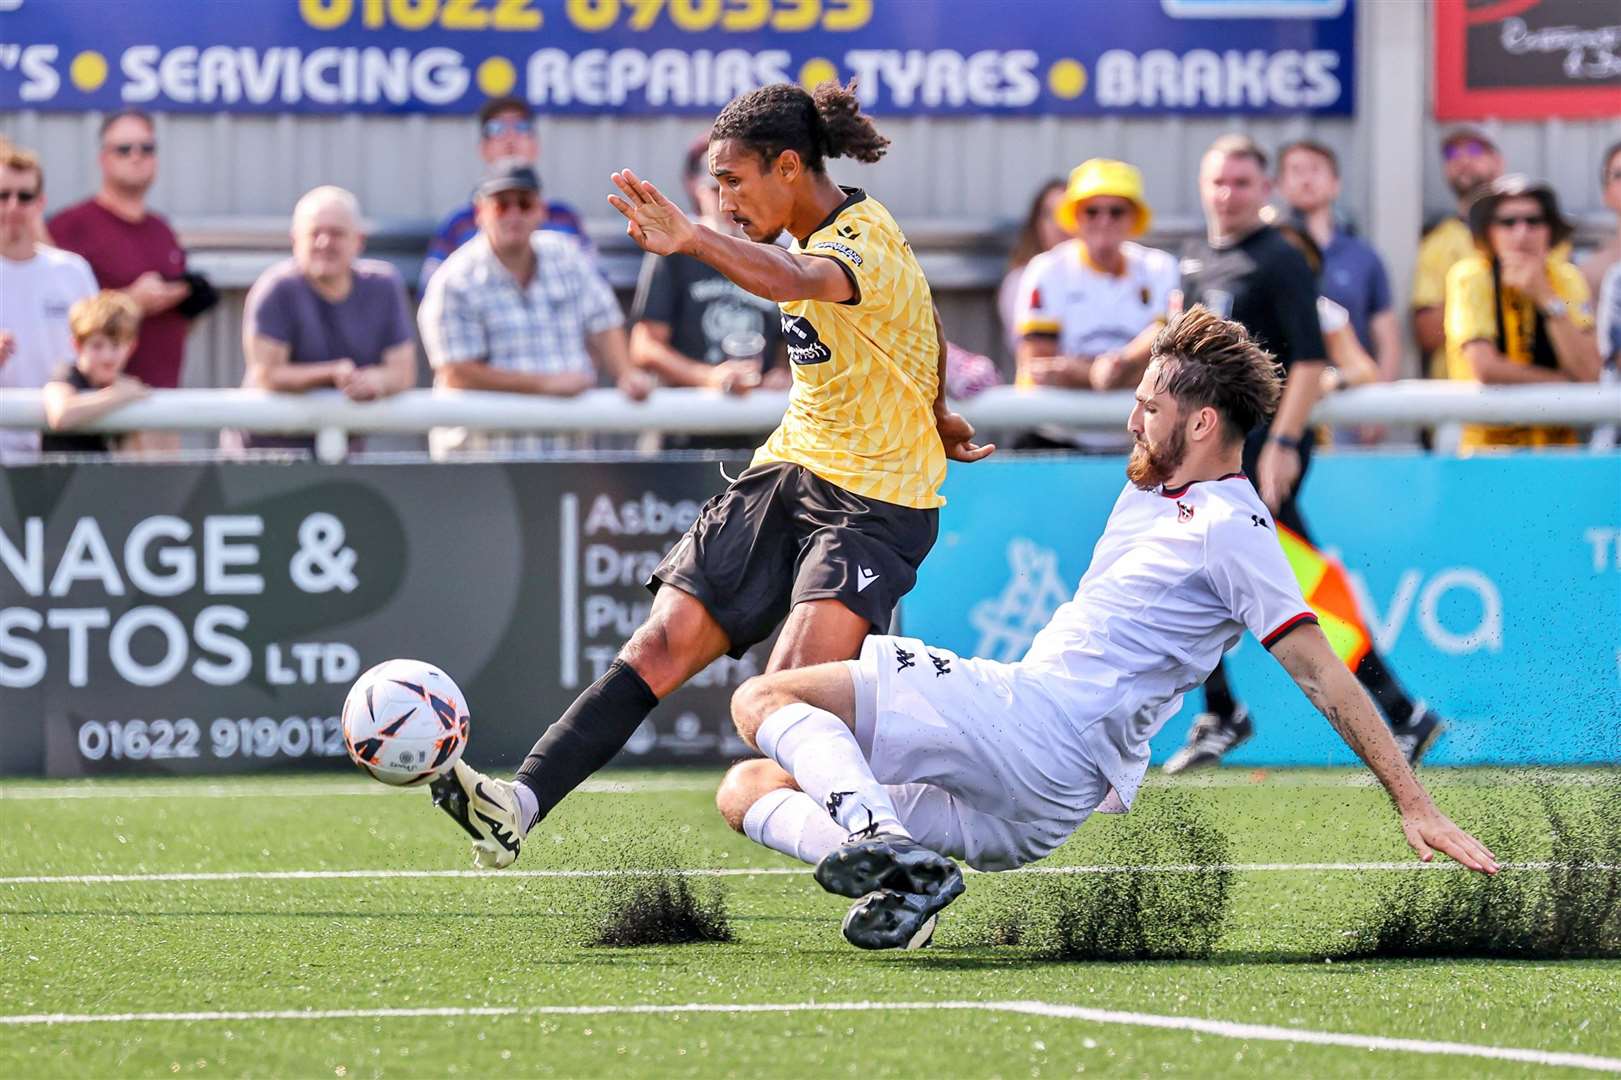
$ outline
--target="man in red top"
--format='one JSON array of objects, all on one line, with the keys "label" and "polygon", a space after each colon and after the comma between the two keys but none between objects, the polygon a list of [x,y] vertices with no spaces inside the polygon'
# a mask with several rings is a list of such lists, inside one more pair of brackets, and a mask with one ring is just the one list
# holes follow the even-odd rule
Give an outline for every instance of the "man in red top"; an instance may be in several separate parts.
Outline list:
[{"label": "man in red top", "polygon": [[[179,386],[188,318],[176,309],[191,293],[191,286],[182,277],[186,271],[185,256],[169,223],[146,206],[146,196],[155,179],[157,168],[155,132],[150,116],[131,108],[110,115],[101,127],[99,162],[103,178],[100,190],[91,198],[59,212],[47,221],[49,232],[56,245],[87,259],[101,288],[121,290],[137,303],[143,314],[137,344],[125,372],[158,389]],[[148,432],[141,444],[153,448],[179,440],[167,435],[156,439]]]}]

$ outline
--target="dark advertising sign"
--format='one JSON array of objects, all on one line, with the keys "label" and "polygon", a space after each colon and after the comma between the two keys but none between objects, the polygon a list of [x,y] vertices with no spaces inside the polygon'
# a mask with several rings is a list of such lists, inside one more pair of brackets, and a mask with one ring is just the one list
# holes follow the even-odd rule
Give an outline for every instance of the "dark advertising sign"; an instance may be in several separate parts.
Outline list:
[{"label": "dark advertising sign", "polygon": [[[73,466],[10,468],[0,490],[0,772],[75,775],[121,772],[229,772],[302,764],[346,764],[337,717],[348,686],[366,667],[396,656],[429,660],[450,673],[468,694],[473,720],[469,760],[482,764],[516,762],[542,730],[603,670],[648,609],[645,577],[724,482],[716,462],[601,464]],[[736,661],[723,658],[662,704],[621,756],[628,761],[726,760],[748,752],[729,727],[728,702],[735,685],[764,666],[768,643]]]}]

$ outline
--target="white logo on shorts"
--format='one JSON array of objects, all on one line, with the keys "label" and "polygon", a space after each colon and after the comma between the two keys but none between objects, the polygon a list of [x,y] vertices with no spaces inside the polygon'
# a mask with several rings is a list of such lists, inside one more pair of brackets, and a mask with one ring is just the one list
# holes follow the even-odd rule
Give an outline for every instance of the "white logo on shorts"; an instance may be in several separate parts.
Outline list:
[{"label": "white logo on shorts", "polygon": [[880,576],[878,573],[870,571],[866,568],[858,565],[857,569],[858,579],[857,592],[861,592]]}]

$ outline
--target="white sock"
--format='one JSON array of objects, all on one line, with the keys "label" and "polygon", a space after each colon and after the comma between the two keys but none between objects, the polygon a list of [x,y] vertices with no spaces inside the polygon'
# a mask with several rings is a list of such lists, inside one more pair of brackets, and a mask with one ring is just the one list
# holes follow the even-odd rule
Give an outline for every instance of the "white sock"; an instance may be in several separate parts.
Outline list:
[{"label": "white sock", "polygon": [[841,845],[846,838],[846,832],[828,816],[822,806],[803,792],[790,788],[780,788],[766,794],[750,807],[743,820],[743,831],[748,838],[780,853],[813,865]]},{"label": "white sock", "polygon": [[793,776],[799,787],[849,833],[876,825],[876,831],[909,837],[884,786],[876,780],[852,731],[836,715],[801,702],[778,709],[765,719],[756,733],[757,746]]},{"label": "white sock", "polygon": [[518,805],[520,826],[525,835],[533,828],[539,815],[539,805],[537,796],[528,786],[520,781],[513,784],[514,795]]}]

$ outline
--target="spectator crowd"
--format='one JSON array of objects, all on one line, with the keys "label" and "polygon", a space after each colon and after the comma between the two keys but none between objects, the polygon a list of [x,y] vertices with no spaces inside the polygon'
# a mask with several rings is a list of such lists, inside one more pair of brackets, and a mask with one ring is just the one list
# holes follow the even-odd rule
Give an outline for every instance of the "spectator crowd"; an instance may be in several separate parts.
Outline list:
[{"label": "spectator crowd", "polygon": [[[1621,142],[1607,149],[1598,182],[1618,225],[1599,247],[1573,262],[1572,228],[1551,185],[1506,171],[1500,149],[1486,132],[1468,126],[1447,132],[1438,151],[1456,206],[1419,239],[1410,296],[1398,299],[1382,258],[1340,211],[1341,161],[1327,144],[1299,139],[1270,154],[1243,136],[1223,136],[1206,153],[1198,182],[1208,235],[1174,254],[1146,243],[1155,219],[1137,166],[1096,157],[1038,188],[1021,225],[996,301],[1018,385],[1099,392],[1135,386],[1157,329],[1182,305],[1197,302],[1247,323],[1303,387],[1285,395],[1273,439],[1258,450],[1260,480],[1290,488],[1314,442],[1377,443],[1381,429],[1314,432],[1304,423],[1317,392],[1401,377],[1409,331],[1425,376],[1495,385],[1611,381],[1621,360]],[[544,193],[534,113],[523,100],[491,100],[476,118],[482,181],[434,230],[416,284],[421,300],[414,316],[405,281],[389,262],[365,258],[366,221],[356,196],[334,185],[314,188],[291,209],[291,255],[264,270],[248,293],[243,320],[244,386],[290,394],[328,387],[363,402],[417,386],[419,341],[436,387],[566,397],[605,384],[638,401],[659,384],[738,394],[791,382],[776,311],[702,263],[685,256],[645,256],[629,321],[601,271],[577,211]],[[34,153],[0,139],[0,388],[45,388],[49,433],[0,430],[0,458],[21,461],[42,450],[173,450],[174,433],[143,432],[116,441],[71,430],[155,389],[179,387],[188,326],[220,300],[212,284],[192,270],[172,226],[147,200],[160,164],[155,124],[148,115],[132,108],[108,116],[99,129],[100,186],[90,198],[47,215],[46,168]],[[1614,442],[1615,430],[1466,425],[1461,451]],[[429,438],[435,455],[494,450],[550,451],[573,443],[557,436],[492,437],[440,429]],[[715,229],[727,229],[701,137],[681,162],[691,213]],[[946,376],[952,394],[968,394],[1001,380],[994,362],[951,345]],[[1121,437],[1047,427],[1024,435],[1021,446],[1121,452]],[[221,437],[227,447],[310,449],[310,438],[242,431]],[[666,438],[665,447],[728,445]]]}]

